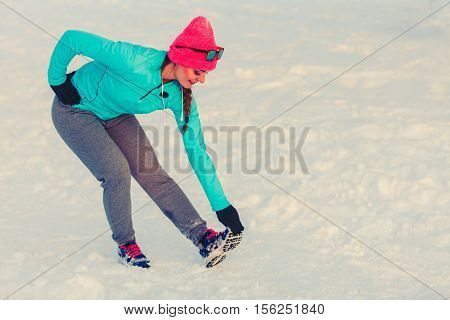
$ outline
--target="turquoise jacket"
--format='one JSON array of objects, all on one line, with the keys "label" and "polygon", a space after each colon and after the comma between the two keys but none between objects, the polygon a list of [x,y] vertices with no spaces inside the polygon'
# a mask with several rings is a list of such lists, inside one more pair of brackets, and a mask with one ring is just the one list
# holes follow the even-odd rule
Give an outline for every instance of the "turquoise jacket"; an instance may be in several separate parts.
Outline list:
[{"label": "turquoise jacket", "polygon": [[[162,91],[161,67],[167,52],[130,43],[119,41],[115,42],[91,33],[75,30],[67,30],[58,42],[52,54],[48,70],[48,81],[50,85],[60,85],[66,80],[67,67],[74,57],[81,54],[94,60],[78,69],[71,80],[81,96],[81,102],[73,107],[90,111],[103,120],[108,120],[123,114],[146,114],[157,110],[170,109],[173,113],[180,131],[184,123],[182,104],[182,92],[180,83],[176,80],[163,84],[164,96]],[[210,202],[212,209],[216,211],[226,208],[229,204],[216,173],[214,165],[206,150],[198,111],[194,96],[192,96],[191,110],[188,123],[188,128],[182,136],[184,145],[189,161],[197,176]]]}]

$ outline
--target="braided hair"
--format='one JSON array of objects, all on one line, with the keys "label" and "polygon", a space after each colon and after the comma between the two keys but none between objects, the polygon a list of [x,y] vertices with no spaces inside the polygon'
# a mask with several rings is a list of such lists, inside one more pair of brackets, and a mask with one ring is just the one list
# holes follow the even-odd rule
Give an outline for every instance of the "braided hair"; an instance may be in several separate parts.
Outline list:
[{"label": "braided hair", "polygon": [[[184,124],[181,130],[181,133],[184,134],[187,129],[188,125],[189,118],[192,99],[192,91],[191,89],[187,89],[182,86],[181,87],[182,91],[183,89],[183,104],[184,120]],[[163,63],[161,67],[161,70],[167,65],[172,62],[171,61],[167,55],[166,55]]]}]

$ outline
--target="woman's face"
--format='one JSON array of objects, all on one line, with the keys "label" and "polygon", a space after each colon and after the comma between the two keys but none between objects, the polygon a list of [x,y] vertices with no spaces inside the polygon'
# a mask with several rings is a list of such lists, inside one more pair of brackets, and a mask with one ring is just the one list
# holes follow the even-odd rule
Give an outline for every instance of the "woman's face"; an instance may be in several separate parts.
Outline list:
[{"label": "woman's face", "polygon": [[175,67],[174,74],[175,72],[175,77],[178,81],[184,88],[189,89],[196,83],[199,82],[203,84],[205,81],[205,79],[207,72],[203,70],[200,70],[184,67],[180,65],[176,65]]}]

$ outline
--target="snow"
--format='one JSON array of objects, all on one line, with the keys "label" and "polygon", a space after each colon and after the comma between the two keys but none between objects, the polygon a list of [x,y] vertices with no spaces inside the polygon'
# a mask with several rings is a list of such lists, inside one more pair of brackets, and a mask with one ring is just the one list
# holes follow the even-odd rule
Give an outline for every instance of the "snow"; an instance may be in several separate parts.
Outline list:
[{"label": "snow", "polygon": [[[212,2],[196,1],[147,2],[87,1],[4,2],[37,25],[33,25],[2,4],[0,44],[1,48],[0,109],[1,116],[0,209],[0,249],[4,257],[0,271],[0,297],[14,299],[439,299],[450,296],[450,162],[450,86],[449,5],[263,128],[262,133],[275,126],[285,134],[286,143],[271,145],[269,157],[287,159],[285,170],[278,174],[267,172],[263,162],[258,174],[250,174],[260,158],[264,160],[267,144],[256,154],[256,140],[248,133],[248,163],[242,162],[243,128],[260,127],[438,7],[446,1],[326,1],[245,1]],[[194,16],[206,15],[212,23],[218,43],[227,49],[216,70],[208,75],[206,84],[194,88],[204,126],[210,130],[205,136],[208,146],[214,151],[219,176],[229,199],[236,206],[246,227],[243,244],[220,265],[210,270],[203,267],[197,249],[173,227],[135,182],[132,187],[134,223],[139,243],[152,261],[151,270],[136,270],[119,264],[103,210],[101,186],[62,141],[51,124],[50,111],[53,94],[47,83],[47,66],[56,41],[43,30],[58,38],[66,29],[81,29],[113,39],[164,49]],[[154,146],[164,167],[181,186],[211,227],[221,228],[194,174],[174,170],[174,151],[180,147],[172,117],[158,113],[138,117],[143,125],[160,128],[165,120],[171,134]],[[301,150],[310,174],[304,174],[296,158],[289,157],[289,129],[295,128],[295,144],[306,127],[310,129]],[[223,126],[239,126],[228,151]],[[68,70],[74,70],[86,61],[77,57]],[[185,155],[179,152],[180,167],[186,167]]]}]

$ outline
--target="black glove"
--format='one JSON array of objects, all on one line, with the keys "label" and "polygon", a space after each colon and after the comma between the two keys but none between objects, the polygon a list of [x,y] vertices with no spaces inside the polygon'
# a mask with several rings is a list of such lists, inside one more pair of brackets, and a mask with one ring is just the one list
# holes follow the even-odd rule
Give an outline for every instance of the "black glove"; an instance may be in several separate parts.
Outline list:
[{"label": "black glove", "polygon": [[76,71],[71,72],[71,73],[66,75],[66,79],[64,83],[55,86],[51,85],[50,86],[55,93],[58,98],[63,104],[68,105],[72,105],[79,104],[81,98],[77,90],[73,85],[71,81],[71,79],[75,73]]},{"label": "black glove", "polygon": [[231,205],[230,205],[224,209],[220,210],[216,212],[218,219],[222,224],[231,229],[232,233],[236,234],[241,233],[244,229],[243,225],[241,223],[237,210]]}]

